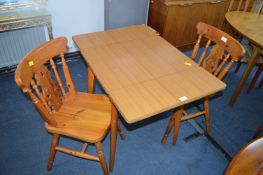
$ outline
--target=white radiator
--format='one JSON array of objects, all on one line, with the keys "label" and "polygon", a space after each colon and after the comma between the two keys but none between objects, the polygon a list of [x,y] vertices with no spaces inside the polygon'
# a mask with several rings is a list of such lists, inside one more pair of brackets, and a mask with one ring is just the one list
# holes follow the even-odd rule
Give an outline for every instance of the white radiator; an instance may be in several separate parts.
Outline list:
[{"label": "white radiator", "polygon": [[34,48],[38,46],[46,41],[46,33],[44,27],[35,27],[33,28],[29,28],[16,30],[12,31],[2,32],[0,34],[0,68],[6,67],[18,64],[26,54]]}]

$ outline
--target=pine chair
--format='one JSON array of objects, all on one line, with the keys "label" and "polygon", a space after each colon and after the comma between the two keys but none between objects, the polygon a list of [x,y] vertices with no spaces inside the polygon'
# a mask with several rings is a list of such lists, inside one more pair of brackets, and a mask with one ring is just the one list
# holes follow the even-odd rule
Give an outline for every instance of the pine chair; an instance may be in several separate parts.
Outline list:
[{"label": "pine chair", "polygon": [[[34,105],[40,114],[45,123],[46,130],[53,135],[50,151],[47,169],[51,171],[56,151],[63,152],[75,156],[100,162],[102,168],[105,175],[109,174],[105,157],[101,142],[109,131],[112,115],[117,115],[116,110],[107,96],[98,94],[92,94],[77,92],[63,54],[66,50],[67,44],[67,40],[64,36],[47,42],[27,54],[18,66],[15,73],[15,81],[24,93],[28,94]],[[59,146],[59,140],[60,136],[65,136],[84,142],[82,150],[78,151]],[[98,156],[85,153],[89,144],[95,144],[95,145]],[[63,73],[59,73],[57,66],[53,58],[57,56],[61,57]],[[51,65],[53,74],[49,70],[48,65]],[[119,124],[117,129],[121,132]],[[65,78],[65,81],[62,81],[61,77]],[[123,132],[121,136],[123,140],[124,138]],[[60,75],[64,73],[64,76]]]},{"label": "pine chair", "polygon": [[225,175],[263,175],[263,138],[261,137],[251,142],[243,147],[234,157],[231,161],[225,173]]},{"label": "pine chair", "polygon": [[[245,52],[244,49],[240,43],[232,37],[226,33],[214,27],[209,25],[202,22],[197,23],[197,29],[198,39],[194,47],[191,57],[191,59],[196,61],[199,65],[215,76],[221,80],[224,78],[235,61],[239,61],[239,58],[243,56]],[[206,132],[209,133],[211,129],[210,128],[210,116],[209,111],[208,96],[203,101],[203,110],[198,112],[189,114],[184,110],[182,110],[182,114],[174,113],[171,117],[164,135],[162,140],[162,144],[165,144],[169,134],[172,128],[174,127],[173,140],[173,145],[177,144],[176,143],[177,137],[181,121],[183,121],[198,117],[204,115],[206,123]],[[204,48],[202,53],[199,58],[198,53],[201,41],[203,42],[202,38],[206,39],[207,41]]]}]

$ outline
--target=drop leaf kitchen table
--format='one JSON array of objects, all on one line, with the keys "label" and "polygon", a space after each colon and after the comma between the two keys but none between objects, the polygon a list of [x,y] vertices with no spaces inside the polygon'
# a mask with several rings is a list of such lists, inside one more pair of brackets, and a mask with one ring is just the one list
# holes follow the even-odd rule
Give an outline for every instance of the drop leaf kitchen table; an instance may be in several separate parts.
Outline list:
[{"label": "drop leaf kitchen table", "polygon": [[[158,35],[154,30],[144,25],[139,25],[98,32],[73,36],[73,39],[88,65],[88,90],[91,94],[93,90],[94,77],[98,80],[115,106],[127,123],[133,123],[150,117],[168,110],[179,107],[183,105],[208,96],[224,89],[226,85],[208,72],[199,66],[193,61]],[[111,132],[110,165],[111,172],[114,166],[116,143],[116,132],[117,128],[116,123],[117,118],[112,119]]]}]

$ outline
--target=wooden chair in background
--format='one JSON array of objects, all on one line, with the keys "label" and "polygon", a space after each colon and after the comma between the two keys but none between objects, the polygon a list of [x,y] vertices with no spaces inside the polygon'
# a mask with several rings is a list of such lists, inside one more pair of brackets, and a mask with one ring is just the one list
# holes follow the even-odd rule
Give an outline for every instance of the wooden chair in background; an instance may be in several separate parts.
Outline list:
[{"label": "wooden chair in background", "polygon": [[[45,127],[49,133],[53,134],[47,169],[51,171],[56,152],[57,151],[63,152],[75,156],[87,159],[99,161],[105,175],[109,174],[106,161],[101,143],[105,136],[108,132],[110,127],[112,115],[117,115],[116,110],[106,95],[98,94],[92,94],[77,92],[63,54],[66,50],[67,40],[64,36],[56,39],[49,41],[35,49],[25,56],[25,57],[18,66],[15,75],[15,81],[24,93],[28,94],[34,105],[41,115],[42,118],[45,122]],[[60,136],[65,136],[84,142],[82,150],[78,151],[63,147],[58,145]],[[52,59],[56,56],[61,56],[62,68],[64,75],[65,81],[62,81],[61,77],[54,60]],[[89,144],[95,144],[98,155],[98,157],[90,154],[85,153]],[[47,66],[49,62],[53,70],[53,77]],[[120,135],[124,140],[124,134]],[[121,133],[120,125],[118,128]],[[67,83],[64,86],[63,82]]]},{"label": "wooden chair in background", "polygon": [[[198,39],[194,47],[191,57],[194,60],[202,67],[209,72],[221,80],[225,77],[234,62],[238,61],[245,53],[244,49],[240,43],[232,37],[226,33],[214,27],[204,23],[200,22],[197,25],[197,29]],[[177,144],[176,143],[177,137],[180,125],[180,122],[200,116],[204,115],[206,123],[206,132],[209,133],[211,129],[210,128],[210,118],[208,101],[208,97],[205,97],[203,103],[203,110],[198,112],[189,114],[183,109],[183,115],[172,115],[169,122],[166,130],[162,140],[162,144],[166,144],[165,143],[172,128],[174,127],[173,140],[173,145]],[[202,38],[205,38],[207,41],[203,51],[199,58],[198,52]]]},{"label": "wooden chair in background", "polygon": [[262,11],[263,1],[263,0],[231,0],[230,3],[228,10],[228,12],[231,11],[243,11],[252,12],[258,14],[263,13]]},{"label": "wooden chair in background", "polygon": [[255,4],[256,0],[231,0],[230,3],[228,10],[229,11],[251,11],[251,9],[256,8],[254,7],[256,3]]},{"label": "wooden chair in background", "polygon": [[263,138],[261,137],[251,142],[243,147],[234,157],[231,161],[225,173],[225,175],[263,175]]}]

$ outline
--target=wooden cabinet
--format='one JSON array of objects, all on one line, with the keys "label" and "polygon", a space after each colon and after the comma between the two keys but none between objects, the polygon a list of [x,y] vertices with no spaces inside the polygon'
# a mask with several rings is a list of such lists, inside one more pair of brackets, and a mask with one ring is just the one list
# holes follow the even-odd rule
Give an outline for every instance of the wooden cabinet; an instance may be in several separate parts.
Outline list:
[{"label": "wooden cabinet", "polygon": [[197,38],[196,30],[196,26],[197,22],[201,21],[212,25],[222,29],[224,21],[224,16],[228,8],[229,4],[229,0],[151,0],[150,5],[148,21],[148,25],[158,31],[160,35],[173,45],[181,50],[187,50],[192,49],[195,42]]}]

